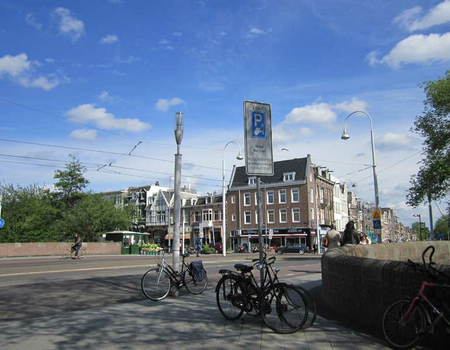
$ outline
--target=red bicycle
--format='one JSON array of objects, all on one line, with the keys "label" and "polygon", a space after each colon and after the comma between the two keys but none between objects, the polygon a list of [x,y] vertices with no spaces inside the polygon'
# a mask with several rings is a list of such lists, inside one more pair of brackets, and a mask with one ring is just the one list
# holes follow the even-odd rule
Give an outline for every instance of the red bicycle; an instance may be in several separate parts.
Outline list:
[{"label": "red bicycle", "polygon": [[[446,325],[445,333],[450,334],[450,313],[449,300],[444,300],[445,298],[440,297],[437,289],[446,289],[450,288],[449,284],[435,282],[423,281],[417,295],[411,300],[400,300],[392,304],[384,313],[382,324],[383,333],[386,340],[394,349],[409,349],[413,347],[421,340],[422,336],[426,333],[434,334],[437,328],[438,323],[444,321]],[[434,246],[428,246],[422,254],[423,264],[415,263],[408,259],[408,265],[425,274],[429,279],[438,281],[445,279],[450,280],[450,277],[432,266],[436,264],[431,260],[435,250]],[[429,263],[425,263],[425,256],[430,249]]]}]

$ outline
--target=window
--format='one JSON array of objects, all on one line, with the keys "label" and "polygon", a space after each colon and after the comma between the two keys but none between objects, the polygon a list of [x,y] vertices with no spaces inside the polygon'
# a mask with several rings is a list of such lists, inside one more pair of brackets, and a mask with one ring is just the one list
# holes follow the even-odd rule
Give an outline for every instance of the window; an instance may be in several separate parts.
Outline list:
[{"label": "window", "polygon": [[314,193],[313,189],[310,189],[310,202],[313,203],[314,203]]},{"label": "window", "polygon": [[231,220],[234,221],[236,221],[236,214],[232,214]]},{"label": "window", "polygon": [[252,185],[256,184],[256,177],[252,177],[248,178],[248,185]]},{"label": "window", "polygon": [[293,189],[291,189],[291,201],[294,203],[298,203],[299,201],[299,189],[297,188]]},{"label": "window", "polygon": [[286,203],[286,191],[285,189],[281,189],[280,191],[279,189],[279,203]]},{"label": "window", "polygon": [[287,209],[280,209],[279,213],[280,217],[280,223],[286,223],[287,221]]},{"label": "window", "polygon": [[313,181],[312,172],[309,173],[309,179],[311,183]]},{"label": "window", "polygon": [[244,193],[244,206],[250,206],[251,204],[251,194],[249,193]]},{"label": "window", "polygon": [[203,210],[202,213],[202,217],[203,221],[211,221],[212,219],[212,209],[208,209],[210,210]]},{"label": "window", "polygon": [[267,204],[274,204],[274,191],[270,190],[272,191],[267,191]]},{"label": "window", "polygon": [[221,219],[221,211],[217,209],[214,212],[214,220],[216,221],[220,221]]},{"label": "window", "polygon": [[267,222],[270,223],[274,223],[275,221],[275,211],[273,210],[268,210],[267,213]]},{"label": "window", "polygon": [[311,220],[314,220],[315,219],[315,215],[314,208],[311,208]]},{"label": "window", "polygon": [[244,223],[247,224],[251,224],[251,212],[249,211],[245,211],[244,214]]},{"label": "window", "polygon": [[235,196],[232,196],[231,199],[231,203],[233,203],[234,205],[235,201]]},{"label": "window", "polygon": [[300,209],[298,208],[293,208],[292,211],[292,221],[295,222],[300,222]]},{"label": "window", "polygon": [[255,211],[255,224],[258,224],[258,211]]},{"label": "window", "polygon": [[195,222],[200,222],[201,220],[201,213],[200,211],[196,211],[195,214]]},{"label": "window", "polygon": [[283,175],[283,179],[285,182],[288,181],[294,181],[295,177],[295,172],[290,172],[292,173],[284,173]]}]

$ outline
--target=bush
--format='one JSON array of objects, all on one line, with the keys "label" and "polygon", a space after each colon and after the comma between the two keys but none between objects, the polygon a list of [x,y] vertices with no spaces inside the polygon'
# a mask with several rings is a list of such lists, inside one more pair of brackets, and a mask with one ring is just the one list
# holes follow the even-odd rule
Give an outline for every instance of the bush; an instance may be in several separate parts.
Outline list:
[{"label": "bush", "polygon": [[201,254],[202,253],[207,254],[214,253],[216,249],[214,247],[210,247],[206,245],[205,244],[202,248]]}]

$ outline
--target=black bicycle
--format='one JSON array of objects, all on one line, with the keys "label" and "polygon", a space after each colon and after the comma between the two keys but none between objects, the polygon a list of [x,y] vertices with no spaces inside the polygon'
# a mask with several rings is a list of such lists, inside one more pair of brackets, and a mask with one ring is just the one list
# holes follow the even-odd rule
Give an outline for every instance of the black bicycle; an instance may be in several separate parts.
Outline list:
[{"label": "black bicycle", "polygon": [[[229,320],[235,320],[241,317],[245,311],[249,315],[261,317],[266,325],[277,333],[292,333],[312,325],[316,316],[316,306],[314,301],[307,291],[303,288],[279,282],[277,275],[279,268],[273,267],[276,257],[267,258],[263,251],[263,261],[259,264],[259,259],[253,259],[254,265],[235,264],[235,268],[238,272],[225,269],[218,271],[222,276],[216,287],[216,299],[219,310],[224,317]],[[259,270],[263,269],[263,278],[259,286],[252,272],[254,266]]]},{"label": "black bicycle", "polygon": [[208,283],[208,279],[206,271],[203,267],[201,261],[192,262],[188,264],[185,262],[185,258],[191,256],[187,253],[179,255],[182,257],[181,272],[175,271],[167,262],[163,251],[162,255],[161,262],[158,262],[156,268],[151,269],[144,274],[141,280],[141,288],[145,296],[151,300],[156,301],[162,300],[168,296],[172,289],[179,289],[185,286],[188,291],[193,294],[201,294],[206,288]]},{"label": "black bicycle", "polygon": [[[384,313],[382,324],[383,333],[386,340],[391,346],[397,349],[409,349],[415,346],[426,333],[434,334],[440,321],[444,321],[446,334],[450,334],[450,305],[447,299],[448,293],[442,297],[437,291],[450,288],[448,281],[450,281],[450,277],[432,266],[436,263],[431,260],[435,250],[434,246],[428,246],[424,251],[422,255],[422,264],[415,263],[408,259],[408,265],[422,273],[427,280],[438,281],[434,282],[423,281],[421,286],[416,296],[410,300],[399,300],[392,304]],[[430,249],[429,263],[425,263],[425,256]],[[444,279],[448,282],[446,283],[438,282]]]}]

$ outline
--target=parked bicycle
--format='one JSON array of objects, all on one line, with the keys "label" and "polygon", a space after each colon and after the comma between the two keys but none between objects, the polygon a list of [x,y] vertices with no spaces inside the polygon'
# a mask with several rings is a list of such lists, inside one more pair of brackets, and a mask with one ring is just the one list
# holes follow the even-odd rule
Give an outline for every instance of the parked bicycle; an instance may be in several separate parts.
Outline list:
[{"label": "parked bicycle", "polygon": [[[251,260],[256,264],[250,266],[242,264],[235,264],[235,268],[238,272],[225,269],[218,271],[222,276],[216,287],[216,299],[219,310],[224,317],[229,320],[235,320],[241,317],[244,312],[250,315],[261,317],[266,325],[277,333],[292,333],[312,325],[316,316],[316,306],[314,301],[307,291],[303,288],[279,282],[277,275],[279,267],[272,267],[277,257],[273,256],[267,259],[267,255],[263,251],[263,260],[261,264],[258,259]],[[255,265],[258,270],[263,269],[263,276],[259,286],[252,272]]]},{"label": "parked bicycle", "polygon": [[180,254],[182,258],[181,268],[181,272],[176,271],[166,262],[164,251],[162,252],[161,262],[157,262],[157,267],[151,269],[144,274],[141,280],[141,288],[145,296],[151,300],[156,301],[162,300],[167,297],[172,289],[179,289],[185,286],[188,291],[193,294],[201,294],[206,288],[208,283],[208,279],[206,271],[203,266],[201,261],[195,261],[188,264],[186,263],[185,258],[189,257],[190,253]]},{"label": "parked bicycle", "polygon": [[[69,248],[64,249],[61,255],[62,257],[62,259],[75,259],[77,258],[75,255],[76,250],[72,247],[67,247]],[[85,247],[81,247],[78,254],[78,258],[81,259],[85,259],[88,255],[87,250]]]},{"label": "parked bicycle", "polygon": [[[437,282],[423,281],[417,295],[411,300],[400,300],[392,304],[385,312],[383,317],[382,326],[385,339],[391,346],[397,349],[409,349],[418,344],[424,334],[428,333],[434,334],[440,321],[444,321],[446,328],[446,333],[450,335],[450,312],[449,301],[439,295],[438,291],[450,288],[450,284],[442,283],[443,278],[450,282],[450,277],[432,266],[436,264],[431,260],[435,251],[434,246],[428,246],[422,254],[422,264],[415,263],[408,259],[407,264],[425,275],[425,279]],[[425,263],[425,256],[430,249],[429,263]]]}]

